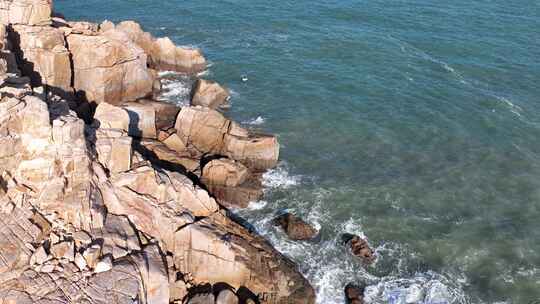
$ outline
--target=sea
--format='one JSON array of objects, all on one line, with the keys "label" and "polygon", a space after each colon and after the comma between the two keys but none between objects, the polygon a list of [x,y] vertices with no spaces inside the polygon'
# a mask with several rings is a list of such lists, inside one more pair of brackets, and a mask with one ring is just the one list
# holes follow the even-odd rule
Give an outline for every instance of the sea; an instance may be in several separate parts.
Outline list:
[{"label": "sea", "polygon": [[[135,20],[155,36],[168,36],[177,44],[201,48],[210,62],[209,68],[199,76],[217,81],[232,90],[231,107],[225,114],[251,130],[277,134],[281,145],[280,164],[264,175],[265,197],[244,210],[231,210],[293,261],[316,289],[318,304],[344,303],[343,287],[350,282],[366,286],[364,302],[396,304],[505,303],[527,304],[540,302],[540,0],[276,0],[167,0],[55,0],[55,9],[71,20],[110,21]],[[319,242],[293,242],[270,222],[276,214],[286,211],[299,215],[322,231]],[[163,100],[181,105],[188,104],[192,78],[165,72]],[[340,243],[343,232],[364,236],[377,254],[376,264],[365,266]]]}]

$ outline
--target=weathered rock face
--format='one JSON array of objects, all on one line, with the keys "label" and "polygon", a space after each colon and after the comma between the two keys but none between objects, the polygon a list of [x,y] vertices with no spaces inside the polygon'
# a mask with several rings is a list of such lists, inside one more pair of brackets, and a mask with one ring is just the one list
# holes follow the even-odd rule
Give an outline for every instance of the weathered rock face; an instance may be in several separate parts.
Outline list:
[{"label": "weathered rock face", "polygon": [[244,286],[258,295],[262,303],[313,303],[315,298],[314,291],[307,281],[295,270],[292,263],[282,256],[263,239],[250,234],[242,227],[218,213],[190,225],[176,232],[174,264],[182,273],[191,273],[196,282],[208,282],[213,283],[226,282],[235,288]]},{"label": "weathered rock face", "polygon": [[191,106],[201,106],[210,108],[215,109],[226,104],[229,97],[229,93],[227,89],[224,88],[217,83],[213,81],[199,79],[195,84],[193,90],[193,95],[191,101]]},{"label": "weathered rock face", "polygon": [[285,213],[285,214],[278,216],[274,221],[275,224],[281,226],[291,240],[309,240],[315,238],[319,232],[315,228],[310,225],[303,220],[289,213]]},{"label": "weathered rock face", "polygon": [[147,68],[147,58],[145,53],[128,38],[123,32],[111,30],[96,36],[91,36],[76,34],[67,35],[69,49],[72,55],[74,70],[74,87],[82,98],[90,102],[98,103],[105,102],[116,104],[135,100],[146,96],[152,93],[154,76]]},{"label": "weathered rock face", "polygon": [[174,44],[169,38],[158,38],[153,44],[152,58],[155,69],[165,70],[169,70],[186,73],[194,74],[206,70],[206,61],[202,53],[199,49],[179,47]]},{"label": "weathered rock face", "polygon": [[263,170],[276,166],[279,155],[279,145],[275,136],[256,136],[250,135],[248,131],[240,127],[235,123],[227,119],[220,113],[212,109],[200,107],[183,107],[177,118],[175,126],[177,133],[183,141],[189,148],[193,148],[201,153],[220,154],[224,155],[232,159],[237,160],[249,167],[258,170]]},{"label": "weathered rock face", "polygon": [[224,186],[235,187],[245,182],[248,177],[249,173],[247,168],[240,163],[233,160],[227,159],[216,159],[211,161],[203,167],[202,179],[203,183],[208,184],[220,185]]},{"label": "weathered rock face", "polygon": [[[149,63],[152,68],[159,70],[168,70],[192,74],[206,70],[206,61],[200,50],[192,48],[180,47],[176,46],[169,38],[160,38],[156,39],[146,32],[144,32],[139,24],[133,21],[125,21],[120,23],[116,26],[116,30],[126,33],[133,42],[145,51],[149,58]],[[101,28],[110,29],[115,25],[107,24]]]},{"label": "weathered rock face", "polygon": [[52,4],[52,0],[5,0],[0,3],[0,23],[6,24],[29,25],[47,25],[51,23]]},{"label": "weathered rock face", "polygon": [[24,75],[30,76],[33,86],[40,86],[45,85],[50,87],[58,93],[67,92],[71,92],[71,72],[70,55],[65,45],[64,34],[62,30],[46,26],[38,26],[14,25],[10,34],[10,38],[14,43],[15,54],[17,55],[21,70]]},{"label": "weathered rock face", "polygon": [[204,167],[202,171],[201,181],[206,185],[208,189],[216,198],[221,204],[227,207],[239,207],[244,208],[248,206],[249,202],[256,201],[263,195],[262,188],[258,176],[253,174],[243,165],[240,162],[229,159],[221,158],[223,159],[215,159],[207,163]]}]

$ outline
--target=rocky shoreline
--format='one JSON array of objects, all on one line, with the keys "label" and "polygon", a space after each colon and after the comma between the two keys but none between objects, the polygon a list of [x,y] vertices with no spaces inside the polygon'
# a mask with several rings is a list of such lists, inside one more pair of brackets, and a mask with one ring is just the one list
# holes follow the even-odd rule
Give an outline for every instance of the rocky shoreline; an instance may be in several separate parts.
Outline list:
[{"label": "rocky shoreline", "polygon": [[[93,23],[69,21],[53,10],[52,0],[0,0],[0,303],[235,303],[315,303],[315,291],[293,262],[273,248],[270,243],[245,227],[229,214],[228,207],[243,208],[263,195],[261,179],[264,172],[276,166],[279,158],[279,144],[275,135],[255,133],[227,118],[224,113],[228,105],[229,91],[218,83],[196,76],[208,67],[201,50],[176,46],[169,38],[155,38],[134,21]],[[159,71],[173,71],[196,78],[190,96],[190,105],[181,107],[158,100],[162,87]],[[292,239],[298,241],[317,241],[321,233],[293,214],[282,214],[273,221]],[[365,264],[372,264],[376,257],[367,242],[357,236],[344,236],[344,245]],[[344,301],[362,304],[362,288],[346,287]]]},{"label": "rocky shoreline", "polygon": [[229,217],[227,206],[243,207],[262,195],[260,178],[263,172],[277,164],[280,147],[275,136],[253,133],[225,117],[218,109],[226,105],[229,93],[220,84],[199,78],[191,94],[191,106],[180,107],[155,100],[161,88],[157,72],[164,69],[193,75],[206,69],[206,60],[200,50],[175,46],[169,38],[154,38],[133,21],[110,23],[70,22],[54,12],[51,0],[1,0],[0,8],[0,303],[315,303],[315,293],[308,281],[297,271],[296,265],[278,252],[263,238],[249,231]]}]

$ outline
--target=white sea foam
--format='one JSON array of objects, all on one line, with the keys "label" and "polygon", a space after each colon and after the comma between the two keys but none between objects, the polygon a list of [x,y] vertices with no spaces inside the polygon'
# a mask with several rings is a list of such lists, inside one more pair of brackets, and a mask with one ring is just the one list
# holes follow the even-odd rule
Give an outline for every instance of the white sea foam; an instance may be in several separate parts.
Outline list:
[{"label": "white sea foam", "polygon": [[242,123],[249,125],[260,125],[264,124],[265,120],[262,116],[259,116],[255,118],[244,122]]},{"label": "white sea foam", "polygon": [[172,102],[178,105],[188,105],[191,91],[191,83],[186,79],[162,79],[162,90],[158,98],[159,100]]},{"label": "white sea foam", "polygon": [[301,176],[296,176],[290,175],[284,162],[274,169],[272,169],[263,174],[263,179],[262,183],[265,188],[270,189],[275,189],[277,188],[286,189],[290,188],[299,184],[301,180]]},{"label": "white sea foam", "polygon": [[250,202],[248,208],[248,209],[253,210],[260,210],[264,208],[268,203],[267,201],[261,200],[260,201]]},{"label": "white sea foam", "polygon": [[494,96],[497,100],[501,102],[506,106],[507,106],[512,113],[520,117],[521,117],[522,108],[517,105],[516,105],[513,103],[507,98],[499,96],[494,95]]}]

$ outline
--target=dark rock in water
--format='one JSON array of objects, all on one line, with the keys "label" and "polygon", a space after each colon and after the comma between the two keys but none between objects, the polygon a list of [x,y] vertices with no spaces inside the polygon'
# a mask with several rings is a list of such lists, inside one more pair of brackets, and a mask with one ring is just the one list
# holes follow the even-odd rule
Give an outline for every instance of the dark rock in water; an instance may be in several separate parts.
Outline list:
[{"label": "dark rock in water", "polygon": [[369,264],[373,263],[375,260],[375,256],[373,250],[369,246],[366,240],[363,239],[356,235],[348,234],[344,234],[342,237],[343,242],[349,246],[353,255],[357,256],[357,257],[361,258],[364,263]]},{"label": "dark rock in water", "polygon": [[286,213],[281,215],[274,219],[274,224],[281,226],[291,240],[309,240],[313,239],[317,236],[318,232],[317,230],[303,220],[289,213]]},{"label": "dark rock in water", "polygon": [[345,290],[346,303],[349,304],[363,304],[364,302],[363,297],[364,289],[366,288],[350,283],[346,285]]}]

